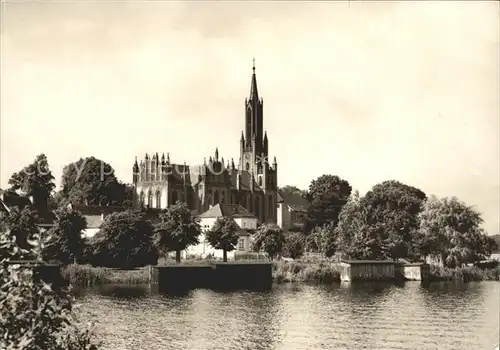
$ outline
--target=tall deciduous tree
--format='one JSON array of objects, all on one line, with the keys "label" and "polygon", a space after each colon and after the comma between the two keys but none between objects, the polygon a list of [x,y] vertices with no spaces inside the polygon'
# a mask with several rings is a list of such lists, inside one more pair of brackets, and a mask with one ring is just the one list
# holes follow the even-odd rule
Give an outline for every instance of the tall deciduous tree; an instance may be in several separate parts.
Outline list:
[{"label": "tall deciduous tree", "polygon": [[366,212],[366,223],[370,227],[369,232],[379,232],[382,246],[383,255],[394,259],[407,257],[410,251],[412,243],[412,237],[418,228],[418,215],[422,208],[422,204],[426,197],[424,192],[414,187],[406,185],[398,181],[390,180],[376,185],[361,199],[360,205]]},{"label": "tall deciduous tree", "polygon": [[206,233],[206,238],[210,245],[216,249],[220,249],[223,250],[223,261],[227,263],[227,252],[234,250],[238,241],[238,237],[237,232],[241,230],[238,225],[231,217],[227,217],[223,216],[218,218],[215,223],[211,230]]},{"label": "tall deciduous tree", "polygon": [[348,181],[344,180],[337,176],[329,175],[324,175],[311,182],[307,196],[310,203],[308,208],[307,219],[304,228],[306,232],[310,232],[317,226],[322,226],[331,223],[335,226],[337,225],[339,213],[351,194],[352,188]]},{"label": "tall deciduous tree", "polygon": [[130,268],[157,263],[157,252],[153,242],[153,229],[143,212],[138,211],[128,210],[126,211],[113,213],[107,216],[104,221],[99,232],[92,238],[91,242],[93,259],[96,264],[109,267]]},{"label": "tall deciduous tree", "polygon": [[40,206],[45,207],[55,187],[54,178],[50,170],[45,154],[41,154],[35,157],[34,162],[28,165],[18,172],[14,173],[9,180],[9,184],[12,190],[20,190],[33,197],[35,206]]},{"label": "tall deciduous tree", "polygon": [[130,207],[133,196],[133,190],[128,186],[118,181],[110,164],[94,157],[88,157],[66,165],[63,170],[62,183],[62,188],[58,197],[60,203],[71,202],[80,204],[95,205],[121,205]]},{"label": "tall deciduous tree", "polygon": [[187,205],[181,202],[177,202],[160,215],[160,221],[155,227],[155,238],[158,248],[176,252],[176,259],[177,263],[180,263],[181,257],[181,251],[192,245],[199,244],[199,236],[201,233],[201,228],[198,216],[191,212]]},{"label": "tall deciduous tree", "polygon": [[266,252],[270,260],[273,260],[278,254],[282,253],[285,240],[285,238],[281,228],[276,225],[272,224],[265,224],[260,226],[254,234],[253,249],[258,252],[261,251]]},{"label": "tall deciduous tree", "polygon": [[416,242],[418,249],[423,256],[428,255],[440,257],[445,265],[452,267],[461,266],[462,264],[476,262],[489,256],[493,247],[491,240],[485,233],[481,226],[483,220],[480,213],[455,197],[440,199],[432,195],[424,204],[422,212],[419,214],[420,224],[418,239]]},{"label": "tall deciduous tree", "polygon": [[76,263],[81,259],[84,247],[83,231],[87,228],[87,223],[85,218],[77,211],[69,209],[63,207],[56,211],[56,219],[52,228],[47,232],[51,239],[45,250],[43,255],[46,260],[57,260],[65,264]]}]

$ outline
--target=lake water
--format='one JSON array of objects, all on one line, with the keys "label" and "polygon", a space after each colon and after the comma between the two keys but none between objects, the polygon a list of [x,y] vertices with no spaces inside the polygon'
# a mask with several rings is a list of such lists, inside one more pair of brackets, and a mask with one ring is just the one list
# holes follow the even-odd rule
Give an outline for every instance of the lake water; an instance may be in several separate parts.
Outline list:
[{"label": "lake water", "polygon": [[248,292],[223,293],[206,290],[196,290],[181,296],[162,296],[148,286],[104,286],[94,290],[80,291],[78,297],[83,318],[95,320],[98,336],[104,341],[105,349],[163,349],[235,349],[355,349],[465,349],[469,350],[494,349],[499,340],[500,316],[500,282],[460,283],[434,283],[425,287],[416,281],[399,286],[380,284],[346,285],[338,284],[329,287],[305,285],[281,285],[266,293]]}]

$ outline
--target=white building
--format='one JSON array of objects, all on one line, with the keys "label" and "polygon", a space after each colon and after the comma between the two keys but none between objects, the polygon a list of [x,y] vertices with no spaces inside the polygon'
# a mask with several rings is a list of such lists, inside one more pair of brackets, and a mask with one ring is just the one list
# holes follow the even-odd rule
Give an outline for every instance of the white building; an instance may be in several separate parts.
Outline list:
[{"label": "white building", "polygon": [[68,204],[67,208],[78,211],[85,219],[87,223],[87,228],[83,232],[83,236],[86,238],[90,238],[94,236],[100,229],[105,217],[111,213],[116,212],[122,211],[125,209],[123,207],[115,206],[106,206],[88,205],[72,204]]},{"label": "white building", "polygon": [[217,258],[222,258],[223,254],[223,250],[214,249],[206,240],[205,235],[214,225],[217,219],[222,216],[231,217],[241,229],[238,233],[239,238],[236,251],[228,252],[227,255],[228,259],[234,259],[234,255],[240,253],[249,253],[251,246],[251,235],[249,231],[255,230],[258,224],[258,220],[256,216],[246,210],[243,206],[235,204],[217,204],[205,212],[200,215],[200,224],[202,229],[202,233],[199,239],[200,243],[198,245],[189,247],[185,252],[189,255],[195,255],[205,257],[211,255]]}]

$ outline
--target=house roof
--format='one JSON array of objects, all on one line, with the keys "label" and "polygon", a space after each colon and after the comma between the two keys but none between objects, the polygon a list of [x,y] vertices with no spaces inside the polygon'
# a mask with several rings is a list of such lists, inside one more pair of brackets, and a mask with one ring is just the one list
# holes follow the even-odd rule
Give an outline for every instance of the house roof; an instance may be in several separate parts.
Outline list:
[{"label": "house roof", "polygon": [[[8,212],[12,209],[16,207],[21,210],[28,206],[33,206],[32,197],[18,194],[14,192],[0,190],[0,211]],[[48,227],[52,226],[54,221],[56,217],[52,211],[48,208],[44,208],[34,207],[41,221],[39,226]]]},{"label": "house roof", "polygon": [[221,204],[219,203],[200,215],[200,218],[215,218],[219,217],[224,216],[235,218],[253,218],[257,219],[257,217],[248,211],[242,206],[237,204]]},{"label": "house roof", "polygon": [[286,193],[282,191],[278,191],[278,203],[282,203],[286,205],[293,211],[299,211],[303,212],[307,211],[309,204],[308,200],[301,196],[296,194],[292,194]]},{"label": "house roof", "polygon": [[9,211],[16,206],[20,210],[27,206],[33,204],[29,196],[22,196],[14,192],[0,190],[0,200],[2,207],[5,211]]}]

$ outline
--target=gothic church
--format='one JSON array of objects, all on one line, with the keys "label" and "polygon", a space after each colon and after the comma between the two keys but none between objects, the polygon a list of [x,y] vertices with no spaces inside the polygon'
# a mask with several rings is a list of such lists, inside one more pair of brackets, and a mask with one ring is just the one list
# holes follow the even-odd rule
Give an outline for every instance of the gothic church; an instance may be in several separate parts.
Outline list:
[{"label": "gothic church", "polygon": [[260,223],[276,223],[277,203],[277,163],[275,157],[272,166],[269,162],[268,142],[267,133],[263,133],[263,101],[258,94],[257,83],[254,64],[249,97],[245,99],[245,130],[240,139],[240,157],[236,165],[233,159],[225,165],[224,158],[219,158],[218,150],[200,165],[175,164],[171,163],[169,154],[159,157],[158,153],[146,156],[139,163],[136,158],[133,168],[133,182],[138,200],[141,205],[150,208],[164,209],[178,201],[183,201],[193,210],[201,214],[216,204],[240,204],[257,217]]}]

